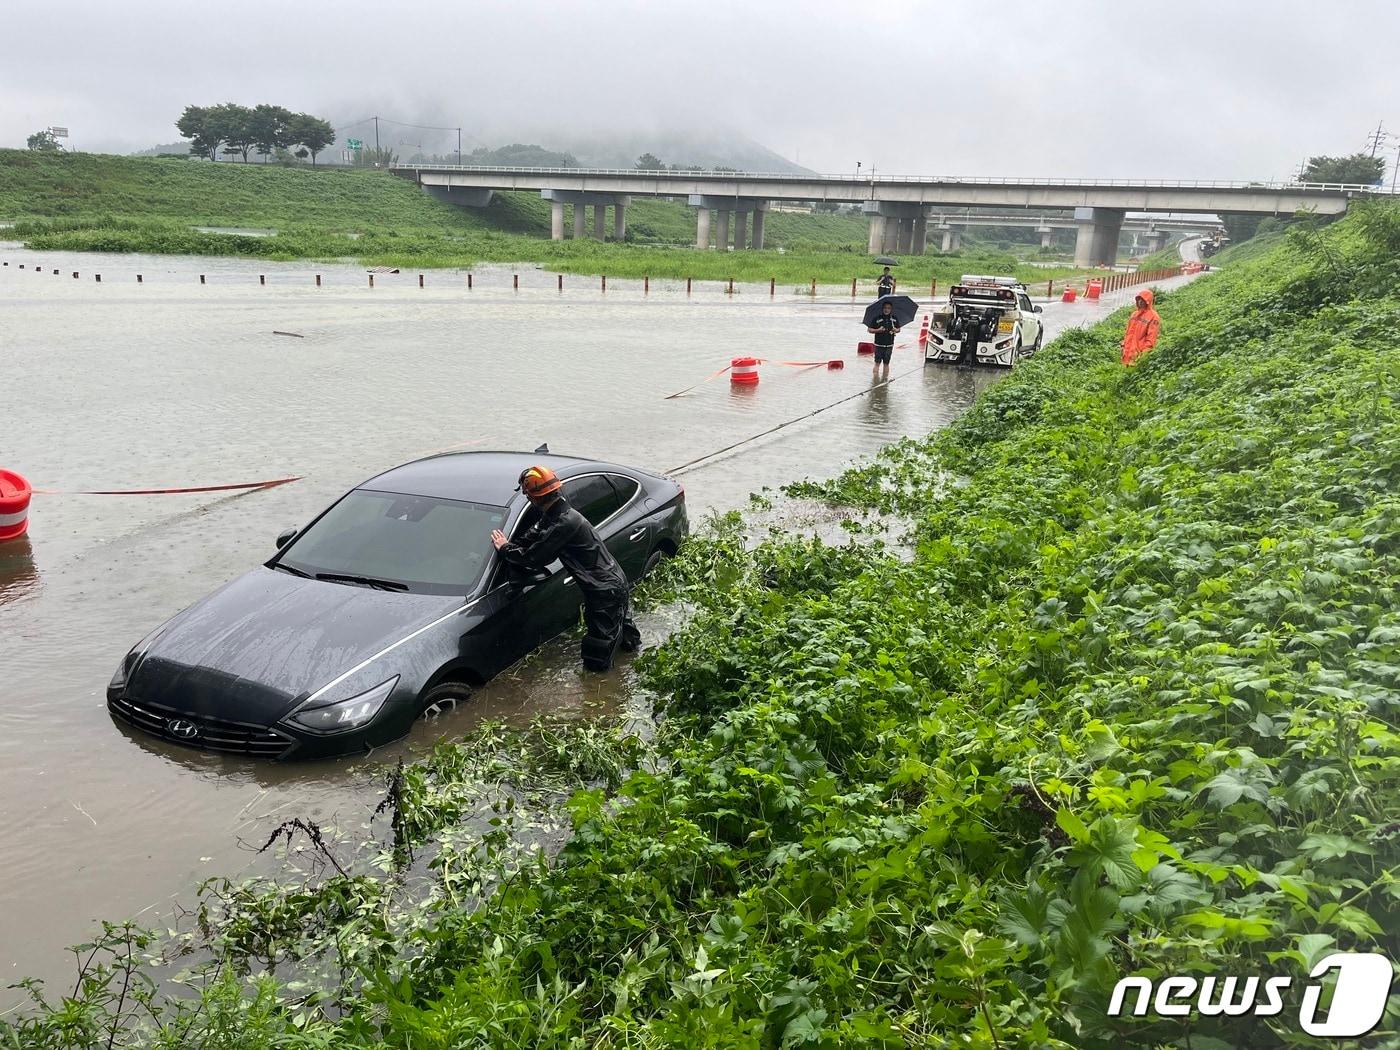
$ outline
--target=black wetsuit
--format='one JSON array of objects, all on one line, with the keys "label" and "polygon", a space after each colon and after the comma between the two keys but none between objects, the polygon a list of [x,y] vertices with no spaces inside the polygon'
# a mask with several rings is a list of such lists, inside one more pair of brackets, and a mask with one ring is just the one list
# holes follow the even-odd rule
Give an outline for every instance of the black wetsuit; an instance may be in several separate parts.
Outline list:
[{"label": "black wetsuit", "polygon": [[626,575],[591,524],[561,497],[542,511],[538,521],[518,537],[518,541],[508,543],[500,549],[501,556],[508,564],[530,572],[541,572],[557,558],[573,577],[582,594],[587,632],[582,644],[582,659],[585,667],[594,670],[608,670],[619,647],[632,651],[640,645],[640,635],[631,618]]}]

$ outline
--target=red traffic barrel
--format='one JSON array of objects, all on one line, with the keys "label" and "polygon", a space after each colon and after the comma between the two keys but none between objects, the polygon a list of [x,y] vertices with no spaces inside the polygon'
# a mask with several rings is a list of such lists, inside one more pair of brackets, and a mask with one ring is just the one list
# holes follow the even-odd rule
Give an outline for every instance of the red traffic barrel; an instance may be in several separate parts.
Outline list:
[{"label": "red traffic barrel", "polygon": [[28,511],[32,493],[31,485],[21,476],[11,471],[0,469],[0,542],[16,539],[26,534],[28,525]]},{"label": "red traffic barrel", "polygon": [[1063,290],[1061,302],[1070,303],[1077,301],[1077,290],[1072,286],[1068,286]]},{"label": "red traffic barrel", "polygon": [[874,354],[876,345],[872,342],[858,342],[857,347],[857,351],[858,355]]},{"label": "red traffic barrel", "polygon": [[1102,278],[1089,278],[1086,282],[1085,298],[1092,300],[1099,300],[1103,287],[1103,282]]},{"label": "red traffic barrel", "polygon": [[759,360],[753,357],[740,357],[732,359],[730,373],[732,384],[755,384],[759,382],[759,374],[758,370]]}]

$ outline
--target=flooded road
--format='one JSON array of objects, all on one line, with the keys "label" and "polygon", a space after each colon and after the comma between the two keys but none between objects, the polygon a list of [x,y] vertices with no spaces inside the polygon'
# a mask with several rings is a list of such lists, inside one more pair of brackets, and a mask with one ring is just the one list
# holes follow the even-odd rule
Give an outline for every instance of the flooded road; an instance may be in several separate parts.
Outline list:
[{"label": "flooded road", "polygon": [[[251,763],[179,749],[123,731],[106,714],[103,691],[122,654],[151,628],[217,586],[269,557],[279,530],[304,523],[347,488],[398,462],[445,449],[530,449],[545,441],[555,451],[669,470],[855,394],[854,398],[684,471],[693,524],[708,510],[742,506],[749,492],[807,476],[826,477],[893,438],[932,430],[955,418],[999,373],[924,365],[912,337],[894,355],[891,384],[873,387],[869,358],[856,358],[861,303],[744,286],[731,295],[711,282],[687,296],[684,281],[620,281],[566,275],[561,295],[555,275],[524,268],[481,268],[470,292],[461,272],[379,274],[371,291],[362,267],[218,259],[39,254],[0,244],[0,366],[6,392],[0,463],[53,493],[35,494],[28,541],[0,546],[0,986],[23,976],[68,977],[64,946],[86,938],[95,920],[133,917],[157,926],[202,877],[243,872],[273,825],[290,814],[360,825],[379,796],[384,765],[490,717],[526,720],[539,712],[615,710],[634,701],[629,668],[586,679],[577,669],[573,646],[558,643],[490,684],[471,708],[363,761],[303,765]],[[701,381],[742,353],[777,361],[845,361],[842,371],[765,365],[757,387],[733,389],[723,375],[676,399],[664,396]],[[72,494],[88,490],[233,484],[293,475],[304,480],[267,491],[232,494],[122,496]],[[1109,303],[1046,306],[1048,334],[1103,316],[1132,293]],[[665,632],[655,615],[642,623],[648,644]]]}]

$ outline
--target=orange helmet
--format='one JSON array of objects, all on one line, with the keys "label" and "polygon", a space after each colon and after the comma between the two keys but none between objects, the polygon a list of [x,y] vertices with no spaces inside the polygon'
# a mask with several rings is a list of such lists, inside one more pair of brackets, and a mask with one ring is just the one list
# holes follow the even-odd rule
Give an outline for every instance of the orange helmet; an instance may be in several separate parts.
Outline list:
[{"label": "orange helmet", "polygon": [[518,488],[525,493],[528,498],[537,499],[558,491],[562,485],[552,470],[543,466],[532,466],[523,471],[520,476]]}]

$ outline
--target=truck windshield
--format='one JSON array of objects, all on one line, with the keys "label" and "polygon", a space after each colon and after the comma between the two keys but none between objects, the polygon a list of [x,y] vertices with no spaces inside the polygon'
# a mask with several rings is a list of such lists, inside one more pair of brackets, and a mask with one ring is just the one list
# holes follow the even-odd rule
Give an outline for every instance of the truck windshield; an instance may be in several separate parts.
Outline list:
[{"label": "truck windshield", "polygon": [[492,560],[491,532],[506,521],[506,508],[449,499],[358,489],[349,493],[286,548],[276,563],[310,576],[335,576],[347,580],[359,577],[403,585],[408,590],[421,593],[466,594],[474,591]]}]

